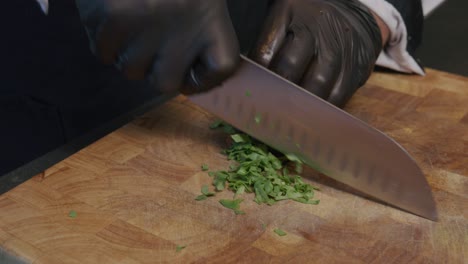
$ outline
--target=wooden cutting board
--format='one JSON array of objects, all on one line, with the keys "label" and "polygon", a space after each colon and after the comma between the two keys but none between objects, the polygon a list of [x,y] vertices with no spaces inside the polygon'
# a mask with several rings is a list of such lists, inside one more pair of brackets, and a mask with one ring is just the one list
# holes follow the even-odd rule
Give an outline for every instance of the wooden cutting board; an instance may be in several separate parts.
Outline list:
[{"label": "wooden cutting board", "polygon": [[[0,247],[28,262],[37,263],[285,263],[468,263],[468,79],[429,69],[426,77],[378,73],[374,74],[368,84],[357,93],[345,109],[351,113],[394,138],[406,148],[422,168],[433,190],[441,221],[436,223],[366,199],[345,187],[310,170],[306,170],[303,175],[309,182],[321,188],[316,197],[322,201],[319,205],[305,205],[287,201],[272,206],[258,205],[252,201],[253,196],[246,195],[242,207],[246,215],[237,215],[217,203],[220,198],[232,198],[232,193],[225,191],[201,203],[194,200],[203,184],[210,184],[210,177],[199,168],[205,162],[214,170],[227,168],[229,163],[220,151],[226,144],[226,135],[207,129],[214,117],[180,97],[152,111],[0,197]],[[273,231],[277,227],[287,232],[287,236],[278,236]],[[186,247],[176,253],[177,245]]]}]

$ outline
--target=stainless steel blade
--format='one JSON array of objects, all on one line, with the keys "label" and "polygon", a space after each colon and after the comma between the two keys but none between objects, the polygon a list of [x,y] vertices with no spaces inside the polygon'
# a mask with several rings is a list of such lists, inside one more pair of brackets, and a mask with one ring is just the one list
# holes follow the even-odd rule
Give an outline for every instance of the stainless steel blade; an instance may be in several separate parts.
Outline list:
[{"label": "stainless steel blade", "polygon": [[190,96],[191,100],[234,126],[282,152],[295,154],[307,164],[334,179],[385,202],[423,217],[433,220],[437,220],[437,212],[430,188],[422,172],[415,162],[402,147],[389,137],[340,109],[243,57],[240,69],[221,86],[207,93]]}]

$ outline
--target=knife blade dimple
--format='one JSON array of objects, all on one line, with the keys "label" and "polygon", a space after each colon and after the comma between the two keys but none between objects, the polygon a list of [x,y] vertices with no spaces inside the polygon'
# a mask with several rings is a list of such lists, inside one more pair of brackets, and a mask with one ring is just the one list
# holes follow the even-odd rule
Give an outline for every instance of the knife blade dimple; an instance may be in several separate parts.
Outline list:
[{"label": "knife blade dimple", "polygon": [[257,111],[255,105],[251,105],[248,117],[247,116],[247,120],[248,124],[251,124],[255,122],[255,118]]},{"label": "knife blade dimple", "polygon": [[308,146],[307,141],[308,136],[306,132],[304,131],[302,131],[302,133],[299,145],[301,149],[302,148],[307,149]]},{"label": "knife blade dimple", "polygon": [[218,91],[214,91],[213,94],[212,99],[212,103],[215,108],[218,104],[219,100],[219,93]]},{"label": "knife blade dimple", "polygon": [[361,163],[359,159],[356,159],[354,168],[353,175],[356,179],[357,178],[360,176],[361,168]]},{"label": "knife blade dimple", "polygon": [[317,138],[314,143],[313,157],[316,159],[319,157],[320,153],[320,138]]},{"label": "knife blade dimple", "polygon": [[288,134],[288,136],[290,141],[294,141],[295,143],[295,131],[293,126],[291,125],[289,125]]},{"label": "knife blade dimple", "polygon": [[367,180],[369,184],[371,184],[374,182],[375,178],[374,175],[375,177],[375,164],[372,164],[369,168],[369,170],[367,176]]},{"label": "knife blade dimple", "polygon": [[347,153],[343,153],[343,155],[341,159],[340,166],[340,170],[343,171],[346,169],[348,162],[348,157]]},{"label": "knife blade dimple", "polygon": [[274,134],[278,137],[280,136],[281,131],[281,127],[282,125],[280,120],[278,119],[276,119],[275,124],[274,130]]},{"label": "knife blade dimple", "polygon": [[269,114],[266,112],[262,114],[262,119],[260,120],[260,124],[262,129],[268,129],[269,119]]},{"label": "knife blade dimple", "polygon": [[237,104],[237,115],[241,117],[243,114],[243,107],[244,109],[242,102],[243,101],[239,101]]},{"label": "knife blade dimple", "polygon": [[224,98],[225,100],[224,105],[224,109],[225,113],[229,113],[229,112],[231,109],[231,97],[230,95],[226,95]]},{"label": "knife blade dimple", "polygon": [[330,146],[330,148],[327,155],[327,164],[331,164],[331,162],[332,162],[335,155],[335,150],[333,146]]},{"label": "knife blade dimple", "polygon": [[247,120],[245,120],[246,125],[247,129],[251,129],[253,124],[255,123],[255,115],[257,112],[257,108],[256,110],[255,105],[250,105],[250,108],[248,112],[249,114],[246,116]]},{"label": "knife blade dimple", "polygon": [[400,199],[404,200],[403,195],[405,192],[405,188],[404,186],[400,186],[400,188],[396,189],[397,190],[393,193],[392,194],[393,196],[400,197]]},{"label": "knife blade dimple", "polygon": [[[388,182],[390,187],[389,188],[389,192],[395,194],[393,195],[398,195],[399,191],[399,190],[401,187],[401,185],[396,182],[388,180],[390,181]],[[387,174],[386,177],[387,178],[391,179],[389,174]]]},{"label": "knife blade dimple", "polygon": [[382,192],[386,192],[386,193],[391,191],[391,185],[389,177],[388,178],[386,173],[385,172],[385,176],[381,178],[380,189],[381,187]]}]

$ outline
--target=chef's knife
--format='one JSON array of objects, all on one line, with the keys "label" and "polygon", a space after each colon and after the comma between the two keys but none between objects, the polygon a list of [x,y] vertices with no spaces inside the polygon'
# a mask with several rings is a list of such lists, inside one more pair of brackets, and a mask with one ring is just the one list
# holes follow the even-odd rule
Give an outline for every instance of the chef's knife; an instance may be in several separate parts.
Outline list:
[{"label": "chef's knife", "polygon": [[191,96],[192,101],[234,126],[276,149],[285,153],[294,154],[311,167],[332,178],[387,203],[423,217],[437,221],[437,212],[430,188],[422,172],[415,162],[402,147],[386,135],[349,114],[242,56],[241,65],[237,72],[219,87],[208,92]]}]

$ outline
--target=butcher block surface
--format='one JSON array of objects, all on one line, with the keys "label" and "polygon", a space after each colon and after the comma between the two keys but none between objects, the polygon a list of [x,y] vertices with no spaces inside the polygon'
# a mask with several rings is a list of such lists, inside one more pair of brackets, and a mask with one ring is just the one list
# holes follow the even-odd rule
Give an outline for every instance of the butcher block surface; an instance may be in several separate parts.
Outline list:
[{"label": "butcher block surface", "polygon": [[[280,202],[272,206],[255,204],[252,194],[244,195],[241,208],[247,214],[238,216],[218,203],[219,199],[230,199],[234,196],[229,190],[203,201],[194,201],[203,184],[210,185],[211,179],[200,167],[205,163],[213,170],[227,169],[230,163],[220,151],[227,146],[227,134],[207,128],[216,118],[180,96],[157,108],[105,137],[12,190],[0,196],[0,247],[28,263],[54,264],[65,263],[468,263],[468,79],[429,69],[425,77],[383,73],[375,73],[366,86],[359,90],[347,106],[345,110],[387,134],[404,146],[421,167],[432,189],[439,214],[439,222],[433,222],[374,201],[310,169],[304,171],[303,178],[322,189],[315,194],[321,201],[319,205],[307,205],[289,201]],[[280,237],[273,231],[278,227],[288,234]]]}]

